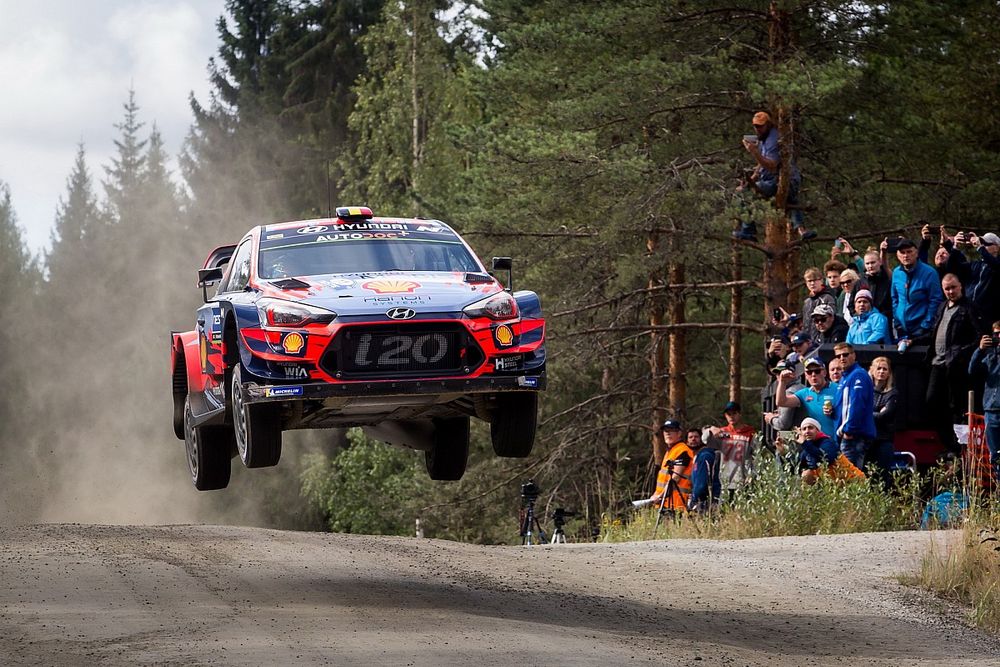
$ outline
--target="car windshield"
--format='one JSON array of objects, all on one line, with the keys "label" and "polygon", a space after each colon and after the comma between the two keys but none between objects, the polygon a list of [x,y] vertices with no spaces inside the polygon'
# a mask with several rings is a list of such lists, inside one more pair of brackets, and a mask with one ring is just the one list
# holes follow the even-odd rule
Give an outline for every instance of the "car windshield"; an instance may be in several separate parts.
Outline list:
[{"label": "car windshield", "polygon": [[461,242],[398,240],[378,240],[380,241],[309,243],[261,249],[258,262],[258,275],[263,279],[271,279],[339,273],[362,273],[397,270],[416,271],[478,272],[483,270]]}]

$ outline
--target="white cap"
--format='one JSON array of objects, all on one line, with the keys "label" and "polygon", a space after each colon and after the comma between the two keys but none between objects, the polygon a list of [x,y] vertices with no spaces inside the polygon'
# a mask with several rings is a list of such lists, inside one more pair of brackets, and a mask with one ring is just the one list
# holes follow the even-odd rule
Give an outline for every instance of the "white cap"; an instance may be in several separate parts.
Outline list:
[{"label": "white cap", "polygon": [[820,424],[815,418],[807,417],[801,422],[800,427],[805,427],[803,426],[811,425],[818,430],[823,430]]}]

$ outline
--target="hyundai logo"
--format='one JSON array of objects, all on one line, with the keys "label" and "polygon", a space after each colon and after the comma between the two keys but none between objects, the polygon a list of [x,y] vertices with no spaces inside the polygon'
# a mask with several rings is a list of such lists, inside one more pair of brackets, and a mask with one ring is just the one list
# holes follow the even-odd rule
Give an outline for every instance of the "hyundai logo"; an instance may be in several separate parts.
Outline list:
[{"label": "hyundai logo", "polygon": [[415,310],[408,308],[396,307],[387,311],[386,314],[389,318],[399,320],[405,320],[413,318],[416,314]]}]

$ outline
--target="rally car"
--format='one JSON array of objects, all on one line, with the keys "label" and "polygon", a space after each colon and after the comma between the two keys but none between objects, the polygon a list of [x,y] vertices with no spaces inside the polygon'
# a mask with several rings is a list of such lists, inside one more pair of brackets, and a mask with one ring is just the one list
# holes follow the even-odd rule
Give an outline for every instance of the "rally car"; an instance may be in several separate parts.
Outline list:
[{"label": "rally car", "polygon": [[489,422],[494,453],[503,457],[528,457],[534,444],[539,393],[545,386],[544,320],[536,293],[511,290],[511,258],[493,258],[492,269],[506,274],[507,288],[489,273],[465,241],[449,225],[437,220],[374,217],[368,207],[338,207],[337,217],[267,225],[251,229],[238,244],[214,249],[198,274],[205,304],[198,309],[195,330],[172,333],[171,354],[175,435],[185,441],[188,466],[196,489],[222,489],[230,483],[231,459],[238,455],[247,468],[274,466],[280,459],[283,430],[360,426],[373,438],[424,452],[428,474],[435,480],[460,480],[467,465],[471,416]]}]

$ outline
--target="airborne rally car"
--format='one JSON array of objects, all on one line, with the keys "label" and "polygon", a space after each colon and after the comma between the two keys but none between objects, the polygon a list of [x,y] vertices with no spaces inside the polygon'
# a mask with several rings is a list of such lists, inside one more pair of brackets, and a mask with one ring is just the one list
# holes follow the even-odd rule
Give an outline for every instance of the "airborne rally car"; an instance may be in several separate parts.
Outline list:
[{"label": "airborne rally car", "polygon": [[[537,294],[527,291],[512,292],[487,272],[472,250],[449,226],[437,220],[375,218],[367,207],[337,208],[337,217],[269,225],[251,229],[238,244],[214,249],[198,274],[205,302],[197,312],[196,330],[172,334],[171,353],[175,435],[184,440],[191,477],[198,490],[217,489],[228,486],[231,458],[237,454],[248,468],[277,465],[284,430],[359,426],[375,439],[423,451],[431,479],[456,480],[463,476],[468,458],[470,416],[489,421],[494,452],[502,457],[526,457],[531,451],[535,437],[538,392],[545,387],[544,323]],[[511,283],[511,259],[494,257],[492,269],[507,272],[508,288]],[[215,295],[209,299],[208,287],[217,285]]]}]

